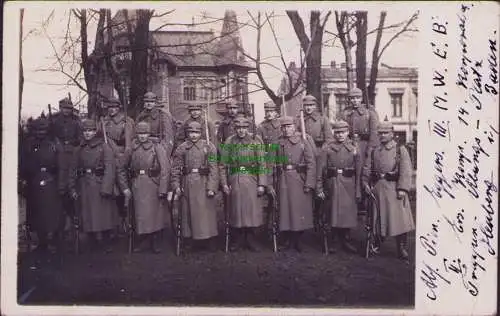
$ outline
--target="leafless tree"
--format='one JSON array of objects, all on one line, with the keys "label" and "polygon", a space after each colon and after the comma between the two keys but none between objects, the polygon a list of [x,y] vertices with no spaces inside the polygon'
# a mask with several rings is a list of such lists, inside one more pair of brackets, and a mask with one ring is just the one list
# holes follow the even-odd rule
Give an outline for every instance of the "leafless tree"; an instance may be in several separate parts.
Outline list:
[{"label": "leafless tree", "polygon": [[306,32],[304,23],[297,11],[292,11],[288,10],[286,12],[293,26],[295,32],[300,42],[301,47],[306,56],[306,63],[307,67],[306,74],[306,89],[307,93],[315,96],[318,100],[322,100],[321,87],[321,70],[322,52],[323,36],[326,23],[331,13],[329,10],[321,21],[321,13],[318,11],[311,11],[310,16],[310,35],[308,36]]}]

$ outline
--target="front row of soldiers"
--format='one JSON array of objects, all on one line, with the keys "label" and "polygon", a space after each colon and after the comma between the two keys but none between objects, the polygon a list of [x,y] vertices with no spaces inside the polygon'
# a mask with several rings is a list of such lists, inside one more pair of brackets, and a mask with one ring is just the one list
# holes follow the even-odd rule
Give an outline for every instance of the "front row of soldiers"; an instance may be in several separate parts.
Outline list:
[{"label": "front row of soldiers", "polygon": [[[396,236],[399,257],[407,259],[406,233],[415,229],[408,196],[411,180],[411,164],[407,150],[395,144],[392,123],[383,122],[378,125],[379,145],[369,148],[364,158],[360,155],[358,146],[348,138],[350,125],[344,121],[337,121],[328,133],[334,138],[320,139],[322,135],[310,135],[297,129],[297,120],[290,117],[276,118],[271,115],[268,119],[274,128],[278,121],[281,131],[272,141],[277,147],[253,146],[265,144],[262,138],[249,132],[250,122],[242,116],[231,120],[234,132],[218,151],[214,144],[201,136],[205,129],[195,118],[185,125],[185,141],[177,147],[169,159],[170,145],[157,140],[159,128],[152,132],[152,124],[144,120],[135,125],[135,137],[125,137],[125,142],[115,139],[107,139],[113,124],[105,124],[101,127],[93,120],[82,121],[83,139],[74,149],[69,169],[69,178],[67,188],[63,185],[61,168],[64,149],[60,141],[48,136],[50,123],[43,118],[34,122],[35,137],[29,140],[22,153],[20,163],[21,179],[25,180],[30,227],[38,233],[41,250],[48,246],[48,233],[55,233],[55,241],[60,241],[60,233],[64,224],[64,206],[60,197],[67,193],[75,203],[82,230],[88,234],[90,243],[110,251],[110,233],[119,223],[119,206],[116,202],[117,191],[123,195],[123,205],[134,210],[134,230],[141,237],[135,250],[140,251],[145,244],[155,253],[159,252],[160,233],[167,224],[169,208],[166,204],[170,200],[181,199],[182,238],[195,241],[205,241],[207,247],[216,248],[214,239],[218,234],[218,222],[215,196],[220,187],[225,196],[226,225],[230,226],[231,251],[240,248],[256,250],[255,237],[256,229],[264,224],[264,215],[259,198],[267,194],[274,197],[274,221],[287,247],[301,251],[300,238],[303,232],[314,227],[315,199],[321,200],[327,222],[345,250],[355,253],[356,249],[350,241],[349,230],[357,226],[358,202],[364,194],[373,197],[371,225],[377,236]],[[382,238],[377,238],[371,250],[377,251]],[[117,118],[114,123],[127,124],[126,120]],[[260,134],[267,127],[263,123],[256,134]],[[319,120],[310,117],[311,123]],[[191,246],[204,242],[185,244]]]}]

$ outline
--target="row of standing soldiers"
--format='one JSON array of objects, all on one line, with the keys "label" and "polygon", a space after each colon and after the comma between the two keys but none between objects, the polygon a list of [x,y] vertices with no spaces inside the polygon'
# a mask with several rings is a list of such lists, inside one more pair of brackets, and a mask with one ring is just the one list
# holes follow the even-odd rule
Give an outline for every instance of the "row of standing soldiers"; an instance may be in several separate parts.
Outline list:
[{"label": "row of standing soldiers", "polygon": [[[357,251],[350,241],[349,231],[357,226],[358,209],[367,207],[371,215],[369,226],[376,237],[369,250],[376,253],[384,236],[396,236],[398,253],[401,258],[408,259],[406,233],[414,229],[408,194],[411,184],[411,164],[407,150],[395,144],[392,125],[387,122],[380,123],[374,110],[361,104],[361,91],[354,89],[349,96],[352,106],[345,111],[344,119],[333,124],[318,112],[316,98],[304,96],[301,116],[280,118],[274,105],[266,105],[264,122],[250,133],[251,122],[239,113],[236,104],[228,104],[228,115],[217,130],[197,105],[189,105],[190,117],[178,128],[169,112],[157,106],[155,95],[149,92],[144,96],[144,109],[136,118],[136,123],[124,113],[118,99],[106,100],[108,115],[97,122],[93,120],[80,121],[71,115],[73,105],[67,98],[60,101],[61,111],[48,120],[38,119],[32,124],[34,135],[23,142],[20,157],[20,177],[23,191],[27,198],[28,225],[37,233],[41,251],[48,248],[50,234],[59,243],[68,210],[71,218],[80,219],[77,229],[87,233],[91,245],[102,246],[109,252],[111,233],[133,209],[133,216],[128,224],[140,238],[135,251],[141,251],[144,246],[159,253],[160,232],[174,219],[168,216],[174,205],[166,202],[179,200],[180,232],[187,247],[216,247],[214,238],[218,235],[217,194],[222,190],[224,197],[226,239],[230,235],[230,249],[246,248],[256,252],[255,231],[262,225],[272,226],[275,238],[279,230],[285,248],[301,251],[300,238],[303,231],[322,225],[327,239],[338,238],[344,250],[351,252]],[[269,200],[268,207],[262,208],[264,197]]]}]

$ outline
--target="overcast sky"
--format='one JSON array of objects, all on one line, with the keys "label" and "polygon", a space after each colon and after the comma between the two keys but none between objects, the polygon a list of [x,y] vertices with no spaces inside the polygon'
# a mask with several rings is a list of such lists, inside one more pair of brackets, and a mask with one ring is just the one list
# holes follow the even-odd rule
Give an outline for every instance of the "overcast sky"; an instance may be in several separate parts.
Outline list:
[{"label": "overcast sky", "polygon": [[[68,78],[60,72],[44,71],[49,68],[59,67],[54,56],[54,49],[47,37],[52,39],[56,50],[61,54],[61,47],[69,25],[70,35],[76,39],[79,35],[79,24],[73,16],[68,25],[69,8],[62,5],[50,6],[40,4],[25,8],[24,23],[23,61],[25,81],[24,86],[22,116],[37,115],[47,108],[47,104],[57,105],[58,100],[71,92],[73,100],[85,101],[85,93],[75,86],[67,86]],[[292,26],[284,10],[297,8],[308,30],[309,12],[312,8],[321,10],[323,18],[328,10],[348,9],[344,5],[336,4],[331,8],[319,3],[310,3],[306,5],[297,3],[227,3],[224,7],[204,2],[197,5],[182,3],[162,3],[159,7],[156,2],[155,8],[158,14],[174,9],[174,13],[163,17],[151,19],[150,29],[154,29],[165,23],[190,23],[194,20],[195,24],[201,22],[214,22],[194,27],[198,30],[212,30],[217,33],[221,30],[222,24],[218,19],[222,18],[226,9],[235,10],[240,23],[252,23],[248,10],[256,17],[258,11],[270,13],[274,11],[275,17],[271,20],[277,32],[279,42],[287,64],[294,59],[298,63],[300,56],[300,47]],[[384,53],[381,61],[391,66],[402,66],[417,67],[418,33],[414,33],[410,36],[404,36],[394,41]],[[348,7],[352,10],[363,9],[368,10],[368,30],[376,28],[382,6],[387,12],[386,26],[406,20],[416,11],[415,7],[395,3],[383,6],[373,3],[369,5],[359,3],[357,7]],[[283,70],[284,68],[270,28],[266,27],[262,32],[261,52],[262,58]],[[328,67],[333,59],[339,64],[346,60],[338,39],[333,47],[324,47],[322,64]],[[249,55],[256,56],[256,30],[251,27],[242,27],[241,34],[244,48]],[[264,76],[272,89],[277,90],[282,76],[281,72],[270,67],[264,67]],[[250,102],[255,103],[257,110],[268,99],[267,94],[262,91],[250,94]],[[89,52],[91,52],[95,35],[95,23],[90,23],[89,28]],[[334,12],[326,23],[326,30],[336,33]],[[370,59],[375,36],[370,36],[368,43],[368,59]],[[55,8],[54,15],[51,21],[46,24],[46,33],[41,26]],[[164,30],[187,30],[186,26],[170,26]],[[384,43],[392,36],[393,32],[386,31],[381,41]],[[325,34],[324,41],[331,46],[333,36]],[[72,69],[64,69],[72,75],[78,71],[78,64]],[[263,113],[259,110],[256,117],[261,120]],[[154,7],[142,2],[141,7]],[[114,3],[113,13],[119,8]],[[249,90],[255,90],[256,86],[251,86]],[[79,59],[79,50],[75,53]],[[256,77],[249,80],[256,82]]]}]

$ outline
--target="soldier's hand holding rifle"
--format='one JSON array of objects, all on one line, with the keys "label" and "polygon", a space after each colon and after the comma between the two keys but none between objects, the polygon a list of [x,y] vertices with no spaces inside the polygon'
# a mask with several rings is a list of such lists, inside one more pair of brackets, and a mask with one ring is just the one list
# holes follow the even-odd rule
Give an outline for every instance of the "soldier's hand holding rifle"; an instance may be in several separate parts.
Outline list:
[{"label": "soldier's hand holding rifle", "polygon": [[222,189],[224,193],[224,194],[229,195],[231,190],[231,189],[228,185],[224,185],[222,188]]},{"label": "soldier's hand holding rifle", "polygon": [[77,200],[78,198],[78,193],[76,191],[72,191],[71,193],[70,191],[70,196],[73,200]]},{"label": "soldier's hand holding rifle", "polygon": [[268,185],[266,189],[267,193],[272,197],[274,198],[276,197],[276,193],[272,185]]},{"label": "soldier's hand holding rifle", "polygon": [[406,191],[402,190],[398,190],[397,193],[397,199],[399,200],[403,200],[403,207],[406,207],[408,198]]},{"label": "soldier's hand holding rifle", "polygon": [[312,188],[308,187],[309,186],[304,186],[304,190],[303,188],[304,193],[308,194],[308,193],[312,192]]},{"label": "soldier's hand holding rifle", "polygon": [[319,199],[324,200],[326,197],[326,195],[323,190],[319,190],[316,194]]},{"label": "soldier's hand holding rifle", "polygon": [[257,189],[257,194],[258,196],[262,196],[265,192],[265,190],[264,186],[260,186],[260,184]]},{"label": "soldier's hand holding rifle", "polygon": [[211,190],[207,190],[207,197],[212,198],[215,196],[215,192]]}]

